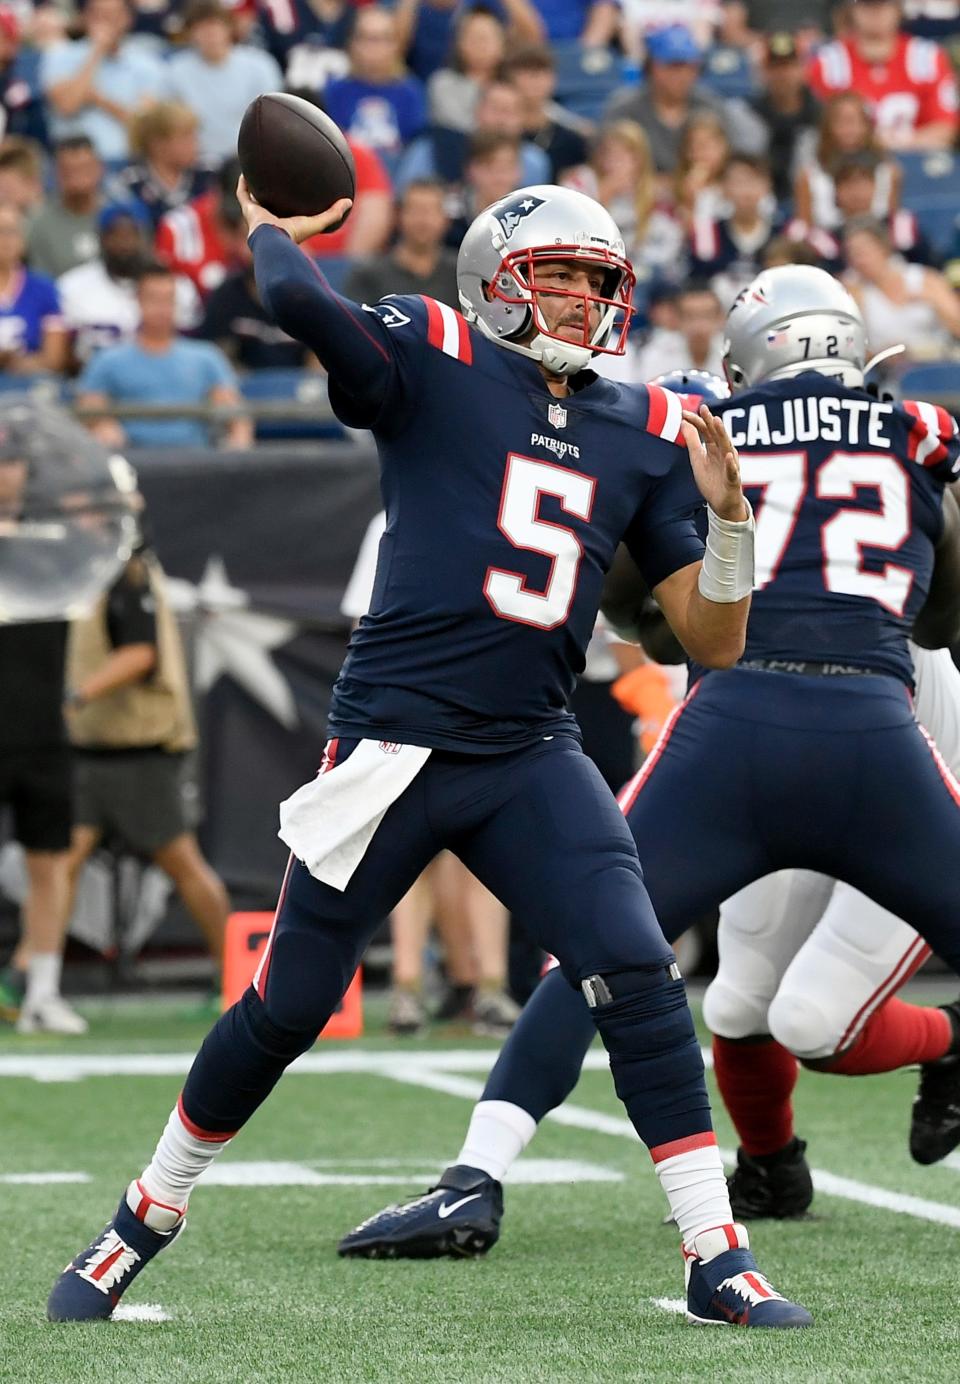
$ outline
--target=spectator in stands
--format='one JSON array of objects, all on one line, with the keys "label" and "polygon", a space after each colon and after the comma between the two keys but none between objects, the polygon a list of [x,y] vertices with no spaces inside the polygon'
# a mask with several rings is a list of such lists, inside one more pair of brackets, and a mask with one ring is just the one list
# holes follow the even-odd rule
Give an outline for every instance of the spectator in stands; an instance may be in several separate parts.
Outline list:
[{"label": "spectator in stands", "polygon": [[227,892],[199,849],[186,798],[185,774],[188,754],[198,742],[181,636],[166,595],[163,573],[154,555],[142,545],[88,617],[73,621],[68,641],[68,729],[74,749],[74,823],[69,860],[71,906],[83,866],[105,836],[118,839],[166,873],[203,936],[217,969],[220,965],[229,906]]},{"label": "spectator in stands", "polygon": [[893,251],[886,226],[869,217],[851,220],[844,228],[844,251],[850,268],[847,285],[861,307],[871,351],[876,352],[897,344],[906,346],[906,359],[936,359],[955,344],[960,335],[960,301],[945,276],[935,269],[907,262]]},{"label": "spectator in stands", "polygon": [[695,368],[722,376],[724,309],[709,283],[692,278],[684,284],[673,301],[675,325],[667,314],[664,326],[655,328],[632,360],[633,378],[636,382],[644,382],[670,370]]},{"label": "spectator in stands", "polygon": [[490,4],[478,3],[463,4],[461,0],[399,0],[395,8],[398,24],[401,50],[406,53],[410,70],[424,82],[447,61],[453,42],[456,23],[466,8],[488,9],[497,14],[505,26],[509,51],[517,44],[541,43],[545,36],[543,24],[531,0],[490,0]]},{"label": "spectator in stands", "polygon": [[397,211],[397,234],[395,243],[388,256],[359,263],[352,272],[345,288],[346,296],[371,305],[387,294],[420,294],[436,299],[453,307],[459,307],[456,280],[456,254],[443,244],[449,229],[443,185],[437,181],[424,180],[408,183],[401,195]]},{"label": "spectator in stands", "polygon": [[[168,267],[155,262],[141,270],[136,289],[141,318],[134,341],[105,348],[87,366],[78,384],[78,406],[82,409],[108,409],[112,403],[137,404],[236,406],[241,402],[234,374],[224,355],[211,343],[183,338],[177,334],[175,279]],[[147,419],[130,418],[122,425],[108,416],[92,423],[91,431],[108,445],[162,447],[211,446],[211,426],[205,422],[191,418]],[[223,444],[234,450],[252,446],[253,432],[249,418],[239,416],[229,422]]]},{"label": "spectator in stands", "polygon": [[45,146],[47,139],[47,117],[40,76],[40,56],[36,48],[22,43],[17,11],[11,5],[1,4],[0,9],[0,129],[6,134],[27,137]]},{"label": "spectator in stands", "polygon": [[25,243],[23,216],[13,204],[0,204],[0,369],[3,373],[27,376],[41,372],[59,372],[66,364],[66,339],[56,287],[50,278],[24,268]]},{"label": "spectator in stands", "polygon": [[347,76],[329,81],[324,92],[324,104],[332,119],[355,140],[373,149],[386,159],[396,160],[403,149],[424,127],[427,119],[425,93],[419,80],[405,72],[396,17],[389,9],[375,3],[356,11],[348,47],[350,70]]},{"label": "spectator in stands", "polygon": [[678,161],[673,180],[674,205],[678,216],[688,228],[695,218],[711,217],[718,218],[730,211],[723,190],[723,176],[732,151],[723,121],[713,112],[704,110],[690,119],[681,139]]},{"label": "spectator in stands", "polygon": [[[819,227],[808,226],[797,218],[790,222],[786,232],[793,241],[805,241],[818,255],[823,267],[839,275],[846,267],[843,250],[843,226],[855,219],[874,216],[879,159],[875,154],[865,152],[850,156],[836,163],[834,181],[836,203],[840,217],[840,228],[831,232]],[[901,207],[884,219],[892,250],[913,263],[932,265],[937,262],[936,254],[924,235],[914,213]]]},{"label": "spectator in stands", "polygon": [[481,130],[474,134],[469,142],[460,213],[451,223],[446,237],[447,245],[457,249],[469,226],[480,210],[529,182],[522,175],[521,144],[515,137],[488,130]]},{"label": "spectator in stands", "polygon": [[81,13],[86,36],[45,49],[41,64],[42,82],[49,103],[51,135],[58,140],[77,134],[88,134],[104,161],[125,161],[129,154],[127,124],[135,108],[167,93],[167,76],[163,62],[148,51],[141,42],[127,37],[132,17],[127,0],[88,0]]},{"label": "spectator in stands", "polygon": [[255,7],[266,47],[290,79],[288,64],[297,46],[312,46],[322,50],[342,50],[348,42],[354,10],[353,0],[264,0]]},{"label": "spectator in stands", "polygon": [[236,195],[236,185],[239,175],[239,163],[235,157],[224,163],[206,192],[164,215],[157,228],[155,246],[157,256],[176,273],[190,279],[201,298],[205,298],[238,263],[236,251],[237,238],[243,230],[243,221]]},{"label": "spectator in stands", "polygon": [[694,219],[691,233],[691,272],[697,278],[709,281],[725,310],[729,308],[741,289],[755,277],[762,267],[764,250],[777,228],[774,214],[769,210],[771,203],[771,183],[769,167],[765,160],[757,156],[736,153],[731,156],[724,175],[723,190],[731,209],[729,217]]},{"label": "spectator in stands", "polygon": [[[488,133],[506,136],[518,144],[521,164],[520,180],[513,186],[530,185],[548,182],[550,177],[550,161],[543,149],[523,138],[523,110],[519,93],[513,85],[498,79],[487,86],[477,103],[474,133]],[[438,178],[447,183],[460,183],[466,175],[466,164],[470,151],[470,138],[460,132],[436,130],[421,136],[408,149],[397,171],[396,184],[400,189],[413,179]]]},{"label": "spectator in stands", "polygon": [[764,45],[762,72],[762,91],[751,100],[752,107],[769,131],[768,156],[772,171],[774,192],[779,202],[789,202],[799,161],[811,151],[820,114],[819,105],[807,83],[796,37],[787,31],[769,34]]},{"label": "spectator in stands", "polygon": [[584,162],[588,156],[586,138],[590,131],[589,123],[568,111],[553,99],[556,85],[556,64],[551,50],[546,45],[528,44],[511,49],[501,68],[501,76],[514,87],[520,96],[523,139],[540,147],[547,155],[551,164],[550,179],[556,182],[562,173]]},{"label": "spectator in stands", "polygon": [[576,41],[583,48],[606,48],[618,36],[620,25],[620,7],[616,0],[533,0],[546,28],[546,34],[551,43]]},{"label": "spectator in stands", "polygon": [[476,106],[482,91],[493,79],[503,59],[505,50],[505,30],[497,15],[487,8],[465,10],[458,20],[449,64],[433,73],[426,86],[430,125],[466,132],[473,130]]},{"label": "spectator in stands", "polygon": [[112,180],[109,190],[111,200],[124,201],[134,198],[144,205],[156,230],[164,215],[200,195],[209,183],[209,174],[199,167],[200,158],[198,136],[199,118],[189,106],[177,101],[161,101],[135,113],[130,122],[129,133],[131,152],[137,161],[123,170]]},{"label": "spectator in stands", "polygon": [[71,269],[96,257],[99,251],[97,220],[102,200],[101,185],[104,168],[89,137],[80,134],[60,141],[54,149],[55,194],[46,201],[31,221],[28,236],[28,258],[33,269],[57,279]]},{"label": "spectator in stands", "polygon": [[860,0],[849,9],[849,32],[818,50],[808,67],[808,79],[815,95],[822,100],[837,92],[856,91],[864,98],[875,120],[878,140],[883,147],[894,150],[948,149],[954,144],[958,125],[958,91],[949,58],[943,49],[928,40],[909,36],[900,29],[902,12],[899,0]]},{"label": "spectator in stands", "polygon": [[[133,202],[125,204],[111,204],[103,208],[98,219],[100,256],[66,272],[58,281],[65,326],[70,334],[74,364],[83,366],[105,346],[132,339],[139,321],[136,280],[150,256],[148,217],[141,204]],[[192,282],[181,275],[176,282],[178,328],[185,331],[195,327],[199,318],[199,300]]]},{"label": "spectator in stands", "polygon": [[816,44],[832,33],[834,18],[841,6],[841,0],[723,0],[721,38],[724,43],[742,50],[749,50],[759,53],[769,36],[778,33],[791,33],[795,38],[800,52],[805,54]]},{"label": "spectator in stands", "polygon": [[646,35],[667,22],[684,24],[702,49],[709,48],[723,13],[721,0],[671,0],[666,10],[662,0],[620,0],[622,12],[621,44],[629,61],[635,64],[644,61]]},{"label": "spectator in stands", "polygon": [[[821,117],[815,157],[797,175],[794,196],[794,213],[804,223],[832,231],[840,225],[841,215],[836,200],[834,173],[839,162],[861,154],[881,155],[868,109],[861,94],[852,91],[834,94],[826,102]],[[871,213],[883,221],[898,204],[900,171],[894,159],[887,157],[877,163],[875,185],[875,199]]]},{"label": "spectator in stands", "polygon": [[566,184],[598,200],[610,212],[622,233],[629,258],[637,266],[644,266],[655,275],[673,280],[682,277],[685,261],[685,240],[682,227],[669,211],[658,204],[658,189],[649,142],[642,128],[634,122],[622,119],[602,128],[596,138],[589,163],[571,172],[565,179]]},{"label": "spectator in stands", "polygon": [[699,82],[704,54],[684,25],[672,24],[650,33],[647,38],[646,83],[640,88],[626,88],[614,94],[608,106],[608,117],[633,119],[643,127],[649,138],[658,172],[671,175],[676,167],[683,133],[693,115],[704,108],[715,111],[722,119],[733,147],[751,152],[763,152],[766,145],[766,130],[759,118],[742,100],[720,98]]},{"label": "spectator in stands", "polygon": [[171,96],[195,112],[199,120],[200,159],[209,168],[236,154],[237,130],[247,105],[262,92],[280,90],[283,85],[282,73],[274,58],[261,50],[234,42],[234,22],[231,12],[214,0],[194,0],[184,15],[184,29],[188,47],[171,58],[169,65],[168,85]]},{"label": "spectator in stands", "polygon": [[13,135],[6,138],[0,144],[0,202],[15,205],[29,221],[35,216],[44,201],[43,168],[43,155],[41,147],[33,140],[20,136]]},{"label": "spectator in stands", "polygon": [[303,344],[290,337],[275,324],[262,305],[254,276],[252,253],[244,240],[238,254],[242,267],[231,271],[208,298],[197,336],[216,344],[233,366],[240,370],[319,368],[316,358]]}]

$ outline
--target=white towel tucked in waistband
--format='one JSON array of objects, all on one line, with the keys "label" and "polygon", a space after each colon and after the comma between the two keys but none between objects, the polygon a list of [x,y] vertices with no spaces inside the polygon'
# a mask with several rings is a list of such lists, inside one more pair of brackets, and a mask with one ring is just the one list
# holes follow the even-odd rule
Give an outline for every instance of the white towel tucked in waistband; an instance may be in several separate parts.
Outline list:
[{"label": "white towel tucked in waistband", "polygon": [[342,892],[346,888],[387,811],[412,782],[432,752],[427,748],[363,739],[343,763],[322,769],[315,779],[300,788],[280,805],[280,837],[316,878]]}]

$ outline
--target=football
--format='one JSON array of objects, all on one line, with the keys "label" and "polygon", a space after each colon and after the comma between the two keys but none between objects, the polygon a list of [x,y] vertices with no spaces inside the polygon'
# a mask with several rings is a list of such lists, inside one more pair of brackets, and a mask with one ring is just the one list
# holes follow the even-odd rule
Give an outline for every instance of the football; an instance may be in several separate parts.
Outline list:
[{"label": "football", "polygon": [[[343,133],[325,113],[305,99],[283,93],[266,93],[255,98],[246,109],[238,132],[238,156],[249,190],[261,205],[278,217],[323,213],[339,199],[355,197],[355,162]],[[336,230],[342,221],[327,229]]]}]

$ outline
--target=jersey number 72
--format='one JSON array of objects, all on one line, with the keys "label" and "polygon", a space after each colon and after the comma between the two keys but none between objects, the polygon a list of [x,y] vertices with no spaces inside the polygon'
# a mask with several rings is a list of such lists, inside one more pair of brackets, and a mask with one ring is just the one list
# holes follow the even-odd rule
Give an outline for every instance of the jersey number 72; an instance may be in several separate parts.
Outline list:
[{"label": "jersey number 72", "polygon": [[[896,551],[910,535],[910,504],[909,481],[902,465],[895,457],[880,454],[835,452],[815,470],[813,492],[820,500],[856,500],[858,489],[872,489],[879,499],[879,509],[868,510],[850,506],[839,507],[821,526],[823,586],[830,592],[873,599],[898,616],[902,616],[913,581],[913,571],[887,562],[880,571],[867,571],[863,564],[863,548]],[[756,504],[756,590],[774,581],[793,534],[810,482],[806,452],[749,453],[739,456],[743,488],[759,488],[762,493]]]}]

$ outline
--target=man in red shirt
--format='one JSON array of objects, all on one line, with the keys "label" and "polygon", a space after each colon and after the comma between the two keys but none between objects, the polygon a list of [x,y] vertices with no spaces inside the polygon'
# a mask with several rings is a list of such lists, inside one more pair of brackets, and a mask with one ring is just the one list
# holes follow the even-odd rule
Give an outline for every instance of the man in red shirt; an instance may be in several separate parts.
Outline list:
[{"label": "man in red shirt", "polygon": [[815,96],[824,101],[836,92],[854,90],[861,94],[870,106],[876,121],[878,138],[886,148],[901,150],[947,149],[952,146],[957,125],[958,88],[946,53],[935,43],[900,32],[901,6],[898,0],[858,0],[850,9],[850,29],[846,36],[822,46],[812,60],[807,74]]},{"label": "man in red shirt", "polygon": [[[213,189],[163,216],[158,228],[155,247],[158,258],[175,272],[191,279],[205,300],[232,270],[244,267],[239,256],[239,247],[246,239],[246,229],[234,191],[240,173],[238,160],[229,160],[222,166]],[[356,193],[351,213],[342,228],[310,239],[302,246],[311,257],[327,259],[340,256],[360,257],[379,254],[387,245],[393,224],[393,205],[390,179],[380,158],[372,151],[348,139],[356,166]]]}]

